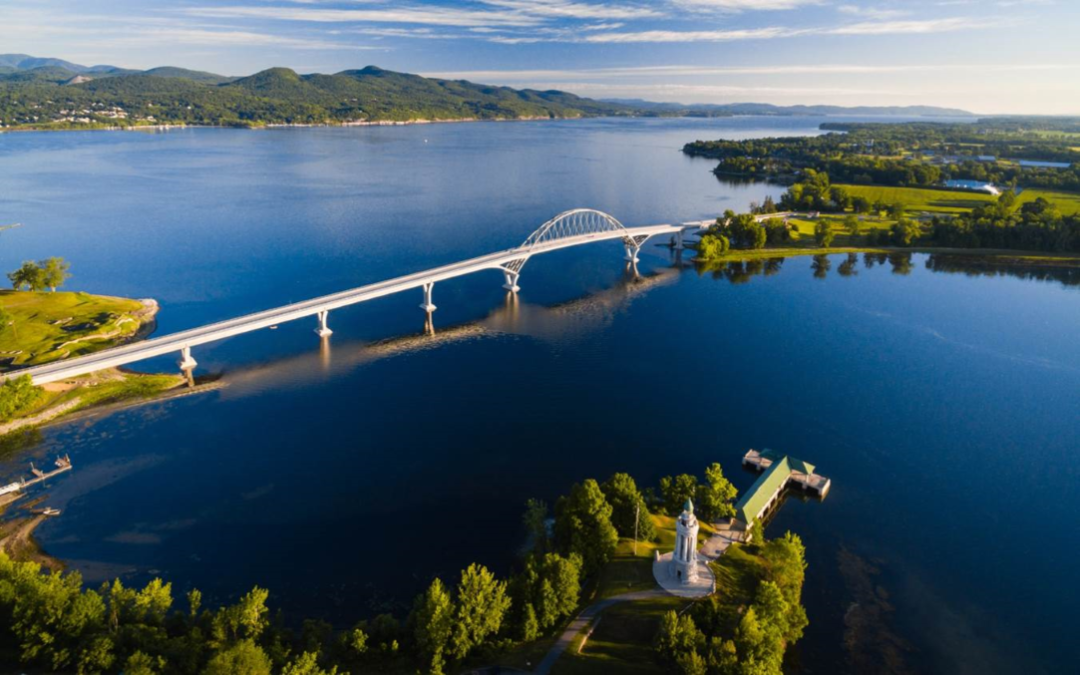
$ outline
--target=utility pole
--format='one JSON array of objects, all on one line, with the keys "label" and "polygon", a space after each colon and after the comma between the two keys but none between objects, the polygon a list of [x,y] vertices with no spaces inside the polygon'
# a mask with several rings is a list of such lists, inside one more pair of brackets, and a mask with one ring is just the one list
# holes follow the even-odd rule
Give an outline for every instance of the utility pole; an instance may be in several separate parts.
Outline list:
[{"label": "utility pole", "polygon": [[640,510],[640,500],[635,505],[635,527],[634,542],[633,553],[636,558],[637,547],[638,531],[638,525]]}]

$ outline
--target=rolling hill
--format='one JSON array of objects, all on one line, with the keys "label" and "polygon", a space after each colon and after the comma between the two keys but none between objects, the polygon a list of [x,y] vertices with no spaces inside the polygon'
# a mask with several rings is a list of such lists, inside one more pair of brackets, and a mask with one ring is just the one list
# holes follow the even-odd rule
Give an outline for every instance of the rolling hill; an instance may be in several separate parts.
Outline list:
[{"label": "rolling hill", "polygon": [[844,108],[833,106],[777,106],[765,104],[690,105],[641,101],[599,101],[556,90],[519,89],[432,78],[386,70],[373,66],[331,74],[300,74],[288,68],[272,68],[240,78],[168,66],[139,71],[105,65],[85,66],[54,58],[42,58],[21,54],[4,54],[0,56],[0,127],[61,129],[172,124],[234,126],[261,126],[271,124],[358,124],[433,120],[571,118],[590,116],[727,116],[739,114],[790,115],[969,115],[965,111],[928,107]]}]

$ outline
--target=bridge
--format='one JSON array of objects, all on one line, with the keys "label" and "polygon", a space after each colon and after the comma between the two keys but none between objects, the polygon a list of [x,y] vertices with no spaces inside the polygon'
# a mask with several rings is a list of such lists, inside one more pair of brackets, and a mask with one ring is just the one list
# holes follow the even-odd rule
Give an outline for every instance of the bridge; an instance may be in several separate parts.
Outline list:
[{"label": "bridge", "polygon": [[561,249],[605,240],[621,240],[624,246],[626,260],[636,263],[642,245],[650,238],[660,235],[673,235],[676,249],[682,249],[684,233],[706,229],[715,222],[711,220],[672,224],[626,227],[612,216],[593,209],[574,209],[560,214],[543,224],[518,247],[300,302],[69,359],[8,373],[4,379],[30,374],[35,385],[58,381],[171,353],[179,354],[178,366],[189,378],[197,363],[192,354],[193,347],[307,317],[317,317],[316,333],[323,338],[332,333],[328,325],[329,311],[413,289],[422,289],[422,309],[430,314],[437,308],[433,303],[433,288],[438,282],[486,270],[501,271],[504,277],[503,287],[513,294],[520,290],[518,283],[523,268],[531,257]]}]

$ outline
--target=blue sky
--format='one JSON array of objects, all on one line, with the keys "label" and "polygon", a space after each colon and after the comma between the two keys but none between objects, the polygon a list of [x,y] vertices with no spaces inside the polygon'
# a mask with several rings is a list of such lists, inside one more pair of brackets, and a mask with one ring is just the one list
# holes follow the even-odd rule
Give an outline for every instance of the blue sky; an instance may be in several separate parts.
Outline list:
[{"label": "blue sky", "polygon": [[389,69],[496,84],[564,89],[587,96],[718,103],[744,101],[854,105],[945,105],[988,113],[1080,114],[1080,0],[1057,0],[537,0],[0,0],[0,51],[63,58],[85,64],[105,63],[140,68],[170,64],[238,76],[272,66],[287,66],[301,72],[332,72],[374,64]]}]

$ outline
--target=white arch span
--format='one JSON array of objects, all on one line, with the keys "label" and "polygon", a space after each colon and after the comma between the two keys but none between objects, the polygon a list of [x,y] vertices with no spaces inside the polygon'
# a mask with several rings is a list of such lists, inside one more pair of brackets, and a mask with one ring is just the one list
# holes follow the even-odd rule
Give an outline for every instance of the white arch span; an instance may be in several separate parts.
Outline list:
[{"label": "white arch span", "polygon": [[30,374],[34,384],[44,384],[171,353],[180,354],[179,367],[189,373],[197,364],[192,355],[192,347],[314,315],[318,320],[317,333],[321,336],[331,335],[327,322],[329,312],[335,309],[416,288],[423,289],[422,310],[435,311],[432,294],[435,283],[484,270],[499,270],[503,272],[507,291],[514,292],[520,290],[517,283],[523,266],[533,256],[564,248],[605,240],[622,239],[628,260],[636,262],[641,245],[652,236],[667,234],[675,236],[677,247],[681,247],[684,232],[705,229],[715,221],[688,222],[676,225],[666,224],[627,228],[612,216],[592,209],[575,209],[561,214],[543,224],[518,247],[304,301],[73,358],[7,373],[4,379]]}]

